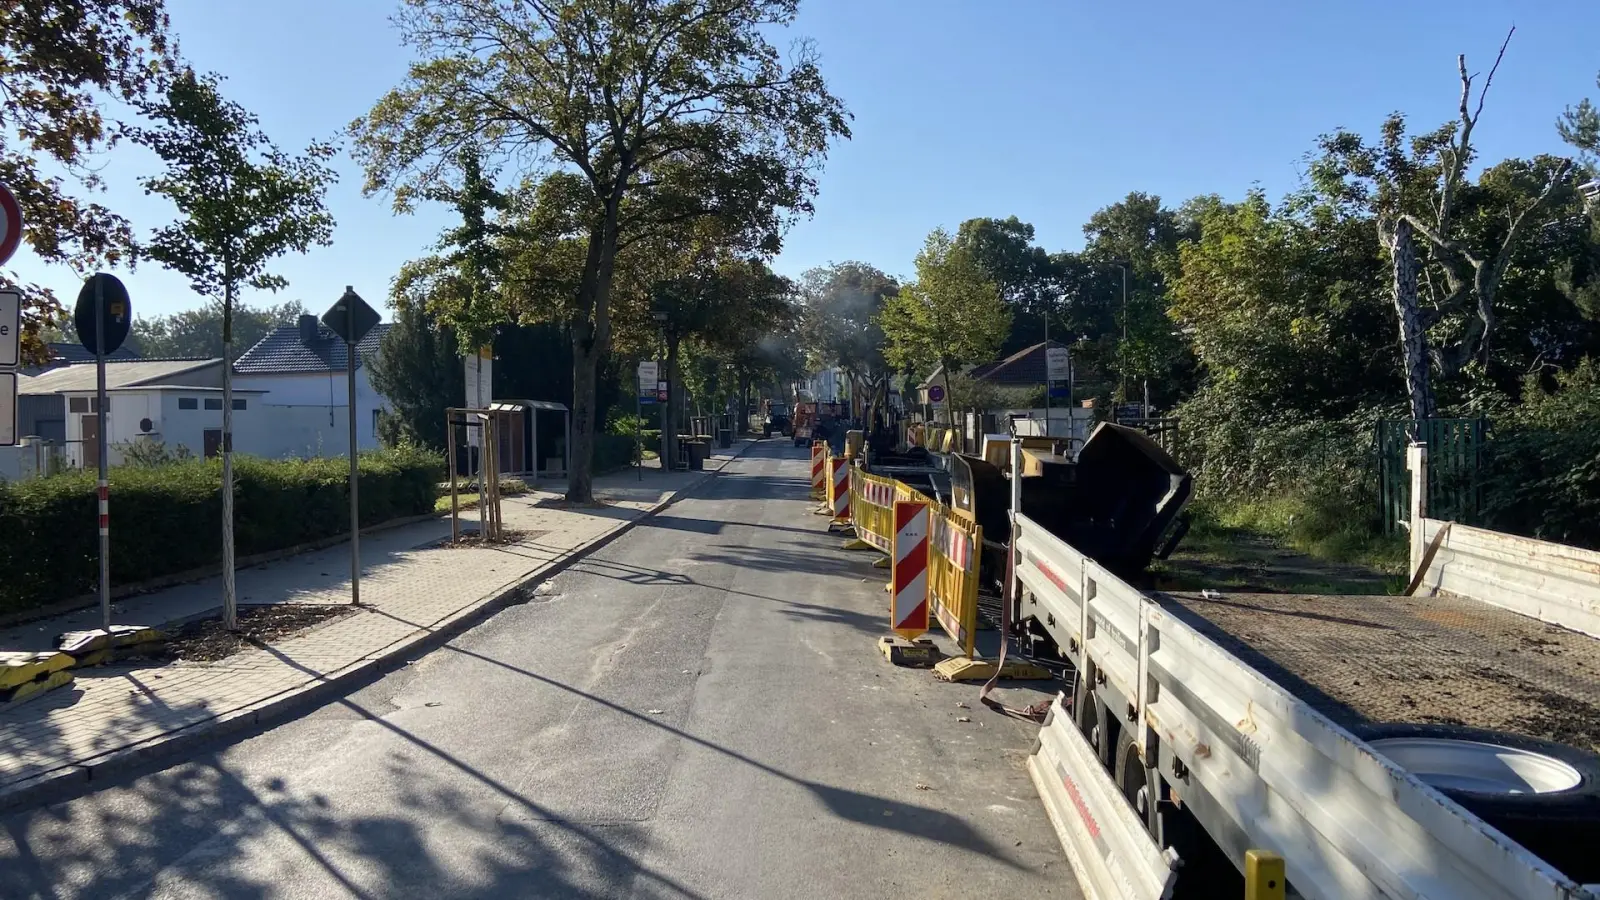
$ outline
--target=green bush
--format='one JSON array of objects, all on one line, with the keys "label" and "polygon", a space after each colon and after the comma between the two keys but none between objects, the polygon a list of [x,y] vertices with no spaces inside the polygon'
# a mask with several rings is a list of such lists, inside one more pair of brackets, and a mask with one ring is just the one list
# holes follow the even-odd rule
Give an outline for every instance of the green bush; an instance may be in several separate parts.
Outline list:
[{"label": "green bush", "polygon": [[[111,572],[113,585],[131,584],[219,563],[221,556],[221,468],[218,460],[176,460],[157,466],[117,466],[110,471]],[[0,613],[19,612],[93,592],[98,579],[98,538],[94,472],[73,471],[42,479],[0,485],[0,570],[8,575],[0,585]],[[349,530],[348,461],[338,458],[272,461],[237,456],[235,460],[236,548],[240,556],[272,551],[339,535]],[[438,456],[408,447],[361,454],[360,494],[362,526],[432,511],[443,466]]]},{"label": "green bush", "polygon": [[1483,507],[1485,522],[1490,528],[1558,542],[1600,549],[1600,366],[1585,358],[1576,368],[1557,376],[1556,391],[1546,391],[1531,375],[1524,387],[1522,404],[1504,415],[1487,447]]},{"label": "green bush", "polygon": [[634,437],[610,434],[597,434],[595,438],[593,462],[596,474],[600,474],[628,467],[633,462],[636,446]]}]

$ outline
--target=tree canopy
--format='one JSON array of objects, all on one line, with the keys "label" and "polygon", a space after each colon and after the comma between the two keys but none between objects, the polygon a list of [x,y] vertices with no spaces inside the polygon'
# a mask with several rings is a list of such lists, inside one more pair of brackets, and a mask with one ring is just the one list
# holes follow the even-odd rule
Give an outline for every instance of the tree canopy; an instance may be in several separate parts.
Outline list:
[{"label": "tree canopy", "polygon": [[[133,104],[161,86],[171,68],[173,51],[163,0],[14,0],[0,7],[0,181],[10,187],[22,209],[26,243],[44,262],[67,264],[81,273],[128,258],[134,241],[134,229],[125,217],[87,197],[104,189],[96,160],[119,136],[118,124],[105,114],[105,100]],[[61,305],[50,287],[21,284],[0,273],[0,283],[23,292],[23,352],[25,357],[42,362],[41,332],[60,318]]]},{"label": "tree canopy", "polygon": [[[612,339],[611,300],[620,254],[637,243],[696,219],[715,218],[750,251],[773,254],[790,219],[809,212],[818,168],[832,139],[848,136],[847,113],[824,83],[813,47],[800,41],[785,60],[769,37],[793,22],[799,0],[407,0],[397,20],[402,40],[418,54],[405,81],[352,126],[357,158],[366,167],[368,192],[390,191],[400,210],[439,182],[462,147],[475,144],[495,159],[545,163],[522,170],[536,198],[529,241],[555,252],[555,263],[539,263],[518,291],[507,291],[508,317],[525,318],[528,304],[557,307],[571,332],[574,351],[574,470],[568,484],[571,500],[590,501],[590,450],[597,420],[595,378]],[[554,305],[525,288],[558,289],[563,299]]]}]

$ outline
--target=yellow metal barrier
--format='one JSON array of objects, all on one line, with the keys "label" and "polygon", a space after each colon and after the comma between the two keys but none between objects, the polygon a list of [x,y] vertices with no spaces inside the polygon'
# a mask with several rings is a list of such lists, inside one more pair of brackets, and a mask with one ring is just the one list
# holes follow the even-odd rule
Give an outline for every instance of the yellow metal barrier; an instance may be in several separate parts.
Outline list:
[{"label": "yellow metal barrier", "polygon": [[897,482],[884,477],[869,474],[856,467],[852,467],[850,475],[851,519],[859,539],[883,553],[890,555],[894,530],[893,505],[897,490]]},{"label": "yellow metal barrier", "polygon": [[936,503],[930,503],[930,534],[929,599],[930,611],[941,627],[958,645],[966,657],[973,658],[977,626],[979,566],[982,543],[981,527],[955,510]]}]

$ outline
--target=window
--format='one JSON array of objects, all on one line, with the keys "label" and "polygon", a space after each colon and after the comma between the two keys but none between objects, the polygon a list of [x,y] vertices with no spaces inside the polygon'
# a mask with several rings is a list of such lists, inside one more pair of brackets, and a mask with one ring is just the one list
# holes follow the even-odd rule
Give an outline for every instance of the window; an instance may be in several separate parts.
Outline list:
[{"label": "window", "polygon": [[98,402],[97,398],[85,397],[71,397],[69,400],[69,412],[76,413],[87,413],[93,411],[98,411]]},{"label": "window", "polygon": [[376,434],[378,430],[381,411],[378,409],[374,409],[372,415],[372,423],[373,433]]},{"label": "window", "polygon": [[241,410],[245,410],[247,407],[247,400],[236,398],[232,400],[232,409],[236,411]]},{"label": "window", "polygon": [[222,402],[220,398],[206,398],[204,401],[204,408],[207,410],[222,410]]},{"label": "window", "polygon": [[198,399],[193,397],[180,397],[178,400],[178,409],[183,410],[194,410],[198,409]]}]

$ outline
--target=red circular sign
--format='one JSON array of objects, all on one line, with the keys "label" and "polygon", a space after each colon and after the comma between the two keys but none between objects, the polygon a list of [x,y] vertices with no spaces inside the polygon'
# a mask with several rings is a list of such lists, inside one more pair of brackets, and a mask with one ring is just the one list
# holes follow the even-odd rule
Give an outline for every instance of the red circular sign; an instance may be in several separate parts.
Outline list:
[{"label": "red circular sign", "polygon": [[0,185],[0,264],[6,263],[18,249],[23,233],[23,220],[20,205],[10,190],[5,185]]}]

